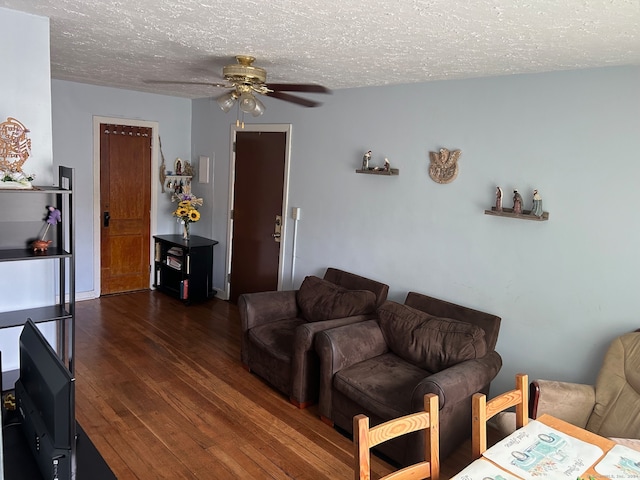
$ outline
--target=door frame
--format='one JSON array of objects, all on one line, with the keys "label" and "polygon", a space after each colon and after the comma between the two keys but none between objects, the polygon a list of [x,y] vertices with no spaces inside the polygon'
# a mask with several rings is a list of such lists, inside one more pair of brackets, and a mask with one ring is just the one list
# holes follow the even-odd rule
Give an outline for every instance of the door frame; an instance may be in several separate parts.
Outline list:
[{"label": "door frame", "polygon": [[[152,132],[151,153],[151,185],[150,223],[149,266],[153,265],[154,253],[153,236],[157,229],[158,180],[156,176],[159,168],[158,156],[159,146],[158,134],[159,130],[159,123],[155,121],[148,121],[114,117],[93,116],[93,193],[93,220],[94,278],[94,298],[99,298],[101,290],[101,264],[100,260],[101,238],[100,234],[102,217],[100,209],[100,124],[104,123],[109,124],[151,128]],[[153,268],[149,270],[149,287],[153,286]]]},{"label": "door frame", "polygon": [[286,134],[284,158],[284,176],[283,183],[282,216],[283,220],[278,265],[278,282],[277,291],[283,288],[284,279],[285,257],[289,226],[288,211],[288,203],[290,168],[291,146],[292,124],[245,124],[243,128],[231,123],[230,140],[229,193],[227,219],[227,247],[225,263],[225,298],[230,298],[230,281],[233,232],[233,221],[231,213],[234,207],[234,187],[236,156],[234,147],[238,132],[282,132]]}]

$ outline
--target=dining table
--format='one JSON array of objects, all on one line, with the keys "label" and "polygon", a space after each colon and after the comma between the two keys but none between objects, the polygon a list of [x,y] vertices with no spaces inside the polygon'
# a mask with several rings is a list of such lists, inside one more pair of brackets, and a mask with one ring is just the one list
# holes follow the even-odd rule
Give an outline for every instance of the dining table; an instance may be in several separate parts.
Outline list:
[{"label": "dining table", "polygon": [[454,480],[515,480],[564,479],[571,480],[610,479],[614,480],[631,479],[640,479],[640,451],[619,444],[608,438],[596,434],[550,415],[544,414],[507,436],[485,451],[481,456],[452,478]]}]

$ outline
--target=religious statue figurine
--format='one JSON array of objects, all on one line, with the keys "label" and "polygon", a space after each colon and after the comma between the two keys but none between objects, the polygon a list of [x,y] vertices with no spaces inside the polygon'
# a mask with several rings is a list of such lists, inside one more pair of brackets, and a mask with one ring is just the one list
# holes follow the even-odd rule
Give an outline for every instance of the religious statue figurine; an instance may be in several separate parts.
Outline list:
[{"label": "religious statue figurine", "polygon": [[189,161],[185,161],[183,165],[183,175],[188,176],[193,176],[193,167],[192,167],[190,162]]},{"label": "religious statue figurine", "polygon": [[523,202],[522,197],[515,188],[514,190],[513,203],[513,213],[516,214],[522,214]]},{"label": "religious statue figurine", "polygon": [[498,186],[497,188],[496,186],[496,197],[495,210],[498,212],[502,212],[502,203],[503,193],[502,189]]},{"label": "religious statue figurine", "polygon": [[387,171],[386,172],[390,171],[390,163],[387,157],[386,159],[385,157],[384,162],[383,171]]},{"label": "religious statue figurine", "polygon": [[539,194],[537,189],[534,189],[533,194],[533,206],[531,212],[531,214],[539,218],[541,218],[543,215],[542,200],[540,194]]},{"label": "religious statue figurine", "polygon": [[369,163],[372,154],[371,149],[364,154],[362,162],[362,170],[368,170],[369,168]]}]

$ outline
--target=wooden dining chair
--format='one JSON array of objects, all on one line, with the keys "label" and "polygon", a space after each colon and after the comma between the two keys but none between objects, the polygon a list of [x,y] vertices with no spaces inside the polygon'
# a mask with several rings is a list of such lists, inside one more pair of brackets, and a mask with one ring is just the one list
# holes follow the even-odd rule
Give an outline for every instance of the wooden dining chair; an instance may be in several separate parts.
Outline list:
[{"label": "wooden dining chair", "polygon": [[474,460],[480,457],[487,448],[487,421],[497,414],[511,407],[516,407],[516,429],[520,428],[528,423],[528,375],[520,373],[516,375],[516,385],[514,389],[497,396],[488,401],[486,399],[486,395],[479,393],[474,394],[472,398],[472,455]]},{"label": "wooden dining chair", "polygon": [[393,438],[424,429],[425,441],[425,460],[384,476],[380,480],[422,479],[427,478],[438,480],[440,468],[439,457],[439,405],[438,396],[431,393],[424,396],[424,411],[408,415],[385,422],[372,428],[369,427],[369,418],[364,415],[356,415],[353,420],[353,438],[355,449],[355,480],[370,480],[370,449]]}]

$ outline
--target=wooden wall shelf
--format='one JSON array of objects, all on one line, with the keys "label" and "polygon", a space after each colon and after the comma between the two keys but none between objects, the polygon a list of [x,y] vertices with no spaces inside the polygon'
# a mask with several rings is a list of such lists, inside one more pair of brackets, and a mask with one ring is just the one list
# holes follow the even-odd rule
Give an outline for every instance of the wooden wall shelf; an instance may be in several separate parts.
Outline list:
[{"label": "wooden wall shelf", "polygon": [[364,170],[360,169],[355,171],[357,173],[365,174],[382,175],[391,176],[395,175],[399,175],[399,169],[391,168],[391,169],[387,171],[383,170]]},{"label": "wooden wall shelf", "polygon": [[182,175],[166,175],[165,177],[165,181],[189,181],[189,183],[192,179],[192,176]]},{"label": "wooden wall shelf", "polygon": [[515,218],[524,220],[541,221],[547,221],[549,218],[549,212],[543,212],[542,217],[538,217],[534,215],[532,215],[530,210],[523,210],[523,214],[519,214],[513,213],[513,208],[503,208],[501,212],[496,210],[494,206],[489,210],[485,210],[484,213],[488,215],[500,216],[504,217]]}]

